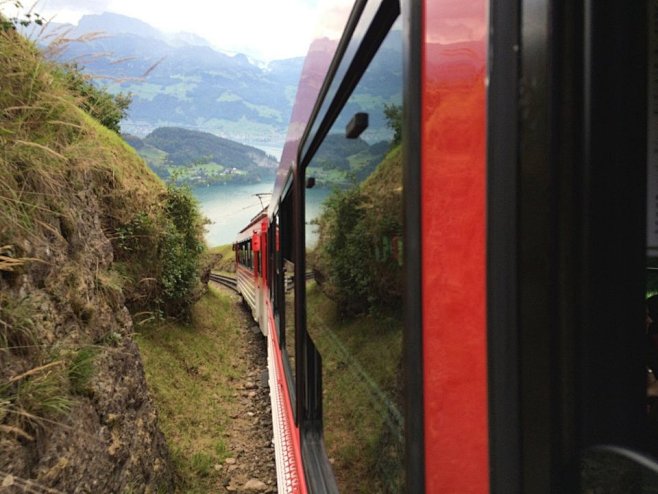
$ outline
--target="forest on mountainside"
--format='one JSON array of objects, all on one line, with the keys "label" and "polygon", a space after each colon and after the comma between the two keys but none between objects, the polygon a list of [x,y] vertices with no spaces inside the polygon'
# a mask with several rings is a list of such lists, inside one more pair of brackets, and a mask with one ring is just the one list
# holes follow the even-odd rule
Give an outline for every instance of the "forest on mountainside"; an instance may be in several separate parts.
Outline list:
[{"label": "forest on mountainside", "polygon": [[153,171],[161,178],[181,185],[202,186],[221,184],[247,184],[273,181],[278,162],[274,157],[257,148],[249,146],[205,132],[176,127],[159,127],[142,139],[136,136],[125,134],[124,138],[145,160]]}]

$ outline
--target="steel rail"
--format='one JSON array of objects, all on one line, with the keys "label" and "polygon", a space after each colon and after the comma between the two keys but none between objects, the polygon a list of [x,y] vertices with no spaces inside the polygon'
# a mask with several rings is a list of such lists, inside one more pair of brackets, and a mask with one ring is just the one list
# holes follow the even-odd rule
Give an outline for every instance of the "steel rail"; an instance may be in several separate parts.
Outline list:
[{"label": "steel rail", "polygon": [[231,289],[237,292],[238,291],[237,286],[237,279],[233,277],[229,276],[222,275],[215,273],[211,273],[209,279],[214,282]]}]

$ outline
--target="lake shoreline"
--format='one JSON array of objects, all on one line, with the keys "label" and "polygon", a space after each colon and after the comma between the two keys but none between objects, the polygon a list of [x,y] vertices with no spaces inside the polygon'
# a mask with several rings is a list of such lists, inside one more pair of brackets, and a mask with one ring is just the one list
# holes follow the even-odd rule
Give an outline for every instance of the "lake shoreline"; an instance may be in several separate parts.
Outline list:
[{"label": "lake shoreline", "polygon": [[[202,214],[212,222],[207,226],[206,241],[209,247],[213,247],[232,243],[238,234],[262,208],[268,205],[272,187],[272,183],[257,183],[253,184],[220,184],[191,187],[192,194],[198,200]],[[307,215],[307,221],[311,220],[319,214],[320,206],[331,190],[318,188],[307,191],[307,207],[310,211]]]}]

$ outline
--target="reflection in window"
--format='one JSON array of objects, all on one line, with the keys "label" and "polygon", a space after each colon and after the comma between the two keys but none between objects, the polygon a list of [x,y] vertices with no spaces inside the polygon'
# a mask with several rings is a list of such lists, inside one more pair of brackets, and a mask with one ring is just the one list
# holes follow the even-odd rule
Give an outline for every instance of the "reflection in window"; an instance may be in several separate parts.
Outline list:
[{"label": "reflection in window", "polygon": [[293,197],[290,191],[283,199],[280,212],[280,234],[277,240],[279,248],[279,263],[278,288],[281,304],[279,308],[280,316],[279,332],[284,356],[287,366],[290,390],[294,390],[295,372],[295,294],[294,289],[295,277],[293,227]]},{"label": "reflection in window", "polygon": [[581,459],[580,478],[581,487],[580,492],[584,494],[641,494],[658,493],[658,471],[654,462],[646,457],[618,448],[596,448],[586,452]]},{"label": "reflection in window", "polygon": [[[389,34],[306,169],[306,176],[315,178],[315,186],[306,193],[306,265],[312,276],[306,283],[307,297],[307,326],[310,336],[322,357],[324,440],[341,492],[404,492],[401,353],[402,339],[402,254],[403,248],[401,130],[401,31],[393,30]],[[346,127],[356,113],[368,113],[368,127],[356,138],[346,138]]]},{"label": "reflection in window", "polygon": [[288,259],[284,259],[284,281],[285,303],[285,311],[286,315],[285,322],[285,346],[288,356],[290,366],[294,376],[295,362],[295,325],[294,316],[295,312],[294,305],[295,296],[294,287],[294,263]]}]

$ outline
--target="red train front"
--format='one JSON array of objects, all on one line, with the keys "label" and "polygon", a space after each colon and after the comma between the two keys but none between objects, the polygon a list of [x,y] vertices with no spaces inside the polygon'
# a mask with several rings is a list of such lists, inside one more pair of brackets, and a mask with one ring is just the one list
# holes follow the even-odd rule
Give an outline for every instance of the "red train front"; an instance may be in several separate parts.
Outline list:
[{"label": "red train front", "polygon": [[658,283],[647,276],[647,266],[657,266],[658,122],[656,118],[658,31],[650,22],[658,13],[657,2],[595,4],[586,1],[358,0],[353,4],[330,2],[306,59],[270,205],[241,232],[236,242],[239,287],[267,340],[279,492],[435,492],[446,493],[653,492],[657,487],[658,426],[647,403],[646,295],[658,291]]}]

